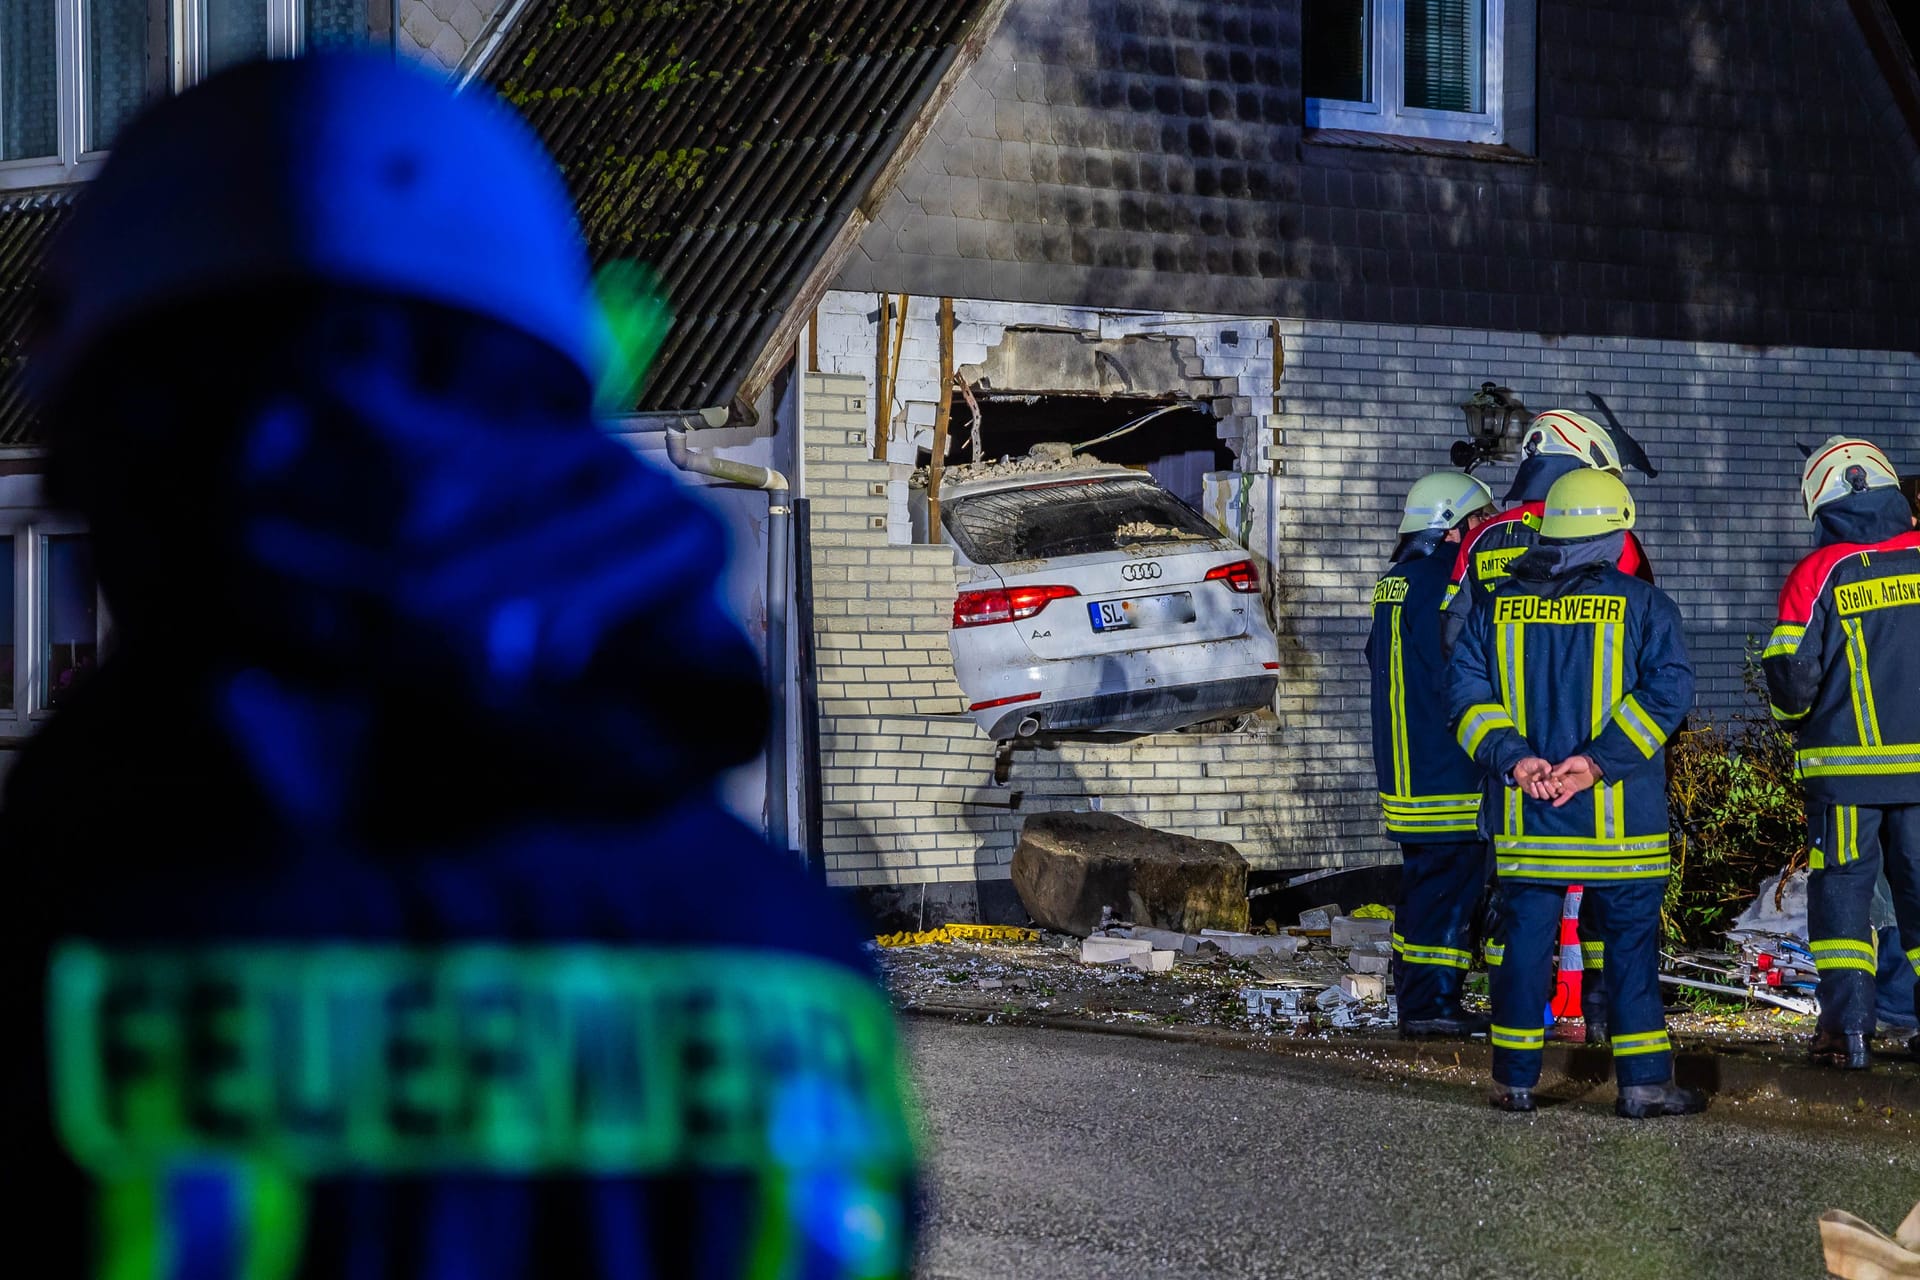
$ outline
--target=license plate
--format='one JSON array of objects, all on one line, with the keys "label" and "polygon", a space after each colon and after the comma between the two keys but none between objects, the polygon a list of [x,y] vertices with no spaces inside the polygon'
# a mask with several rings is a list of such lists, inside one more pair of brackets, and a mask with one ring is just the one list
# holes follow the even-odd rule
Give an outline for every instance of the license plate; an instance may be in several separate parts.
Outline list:
[{"label": "license plate", "polygon": [[1141,628],[1154,629],[1164,626],[1188,623],[1196,620],[1190,593],[1181,593],[1113,601],[1089,602],[1088,607],[1092,629],[1096,632]]}]

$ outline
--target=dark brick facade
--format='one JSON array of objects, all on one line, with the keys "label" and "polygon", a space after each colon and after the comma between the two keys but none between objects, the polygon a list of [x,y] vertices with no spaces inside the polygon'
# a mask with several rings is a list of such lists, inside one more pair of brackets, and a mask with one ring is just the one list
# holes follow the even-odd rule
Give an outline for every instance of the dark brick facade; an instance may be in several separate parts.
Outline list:
[{"label": "dark brick facade", "polygon": [[1018,0],[846,266],[839,287],[1022,301],[1774,345],[1910,350],[1920,348],[1920,154],[1847,0],[1508,0],[1520,21],[1538,20],[1532,120],[1509,120],[1509,149],[1452,156],[1343,145],[1303,127],[1298,0]]}]

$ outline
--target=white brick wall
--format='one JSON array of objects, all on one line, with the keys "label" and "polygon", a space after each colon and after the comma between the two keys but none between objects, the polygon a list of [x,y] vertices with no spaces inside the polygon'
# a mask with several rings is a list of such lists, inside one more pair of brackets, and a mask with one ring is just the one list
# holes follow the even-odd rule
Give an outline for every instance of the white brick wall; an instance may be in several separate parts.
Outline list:
[{"label": "white brick wall", "polygon": [[[1768,631],[1780,579],[1813,542],[1798,501],[1799,438],[1812,443],[1839,429],[1878,439],[1903,469],[1920,469],[1920,359],[1909,353],[1778,349],[1282,320],[1281,476],[1255,480],[1251,544],[1273,584],[1284,674],[1276,721],[1234,736],[1161,735],[1129,745],[1018,752],[1009,789],[989,788],[992,748],[965,720],[920,718],[960,709],[944,644],[954,579],[946,551],[900,547],[899,470],[869,460],[874,296],[831,293],[820,311],[821,395],[839,398],[824,437],[808,417],[809,476],[826,480],[828,465],[861,482],[815,505],[844,521],[818,549],[823,696],[834,645],[836,700],[822,702],[831,875],[844,884],[1004,877],[1020,817],[1037,809],[1102,807],[1159,827],[1233,841],[1258,866],[1360,865],[1394,856],[1378,832],[1367,725],[1366,592],[1391,548],[1399,501],[1412,479],[1441,466],[1464,421],[1456,407],[1485,379],[1513,387],[1535,411],[1558,406],[1593,412],[1584,391],[1596,389],[1647,448],[1660,477],[1627,476],[1644,503],[1640,530],[1660,580],[1682,608],[1700,681],[1699,717],[1721,720],[1743,706],[1742,653],[1747,637]],[[1112,336],[1148,331],[1192,334],[1210,377],[1234,378],[1257,421],[1272,402],[1266,320],[1120,314],[956,300],[957,364],[979,363],[1009,325],[1060,324]],[[901,365],[902,398],[931,400],[937,367],[909,344]],[[937,303],[921,298],[910,305],[910,331],[931,333]],[[889,548],[908,557],[881,577],[871,556]],[[1513,472],[1503,465],[1485,473],[1500,496]],[[892,455],[905,463],[917,442],[898,435]],[[858,444],[819,443],[843,431],[861,431]],[[1238,346],[1220,344],[1220,330],[1236,330]],[[870,492],[885,483],[897,500]]]}]

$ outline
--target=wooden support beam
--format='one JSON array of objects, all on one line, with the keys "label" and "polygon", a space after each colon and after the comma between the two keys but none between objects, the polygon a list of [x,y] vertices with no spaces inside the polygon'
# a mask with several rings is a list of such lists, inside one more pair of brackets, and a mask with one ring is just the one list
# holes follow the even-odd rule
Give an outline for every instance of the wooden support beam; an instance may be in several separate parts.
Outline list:
[{"label": "wooden support beam", "polygon": [[877,460],[885,458],[887,438],[890,432],[891,390],[887,381],[889,368],[888,349],[890,330],[891,297],[883,293],[878,296],[878,319],[876,333],[876,369],[874,403],[874,434],[871,443],[873,457]]},{"label": "wooden support beam", "polygon": [[940,489],[949,434],[954,370],[954,312],[952,299],[944,296],[940,299],[939,320],[939,398],[937,404],[928,481],[928,541],[937,544],[941,542]]}]

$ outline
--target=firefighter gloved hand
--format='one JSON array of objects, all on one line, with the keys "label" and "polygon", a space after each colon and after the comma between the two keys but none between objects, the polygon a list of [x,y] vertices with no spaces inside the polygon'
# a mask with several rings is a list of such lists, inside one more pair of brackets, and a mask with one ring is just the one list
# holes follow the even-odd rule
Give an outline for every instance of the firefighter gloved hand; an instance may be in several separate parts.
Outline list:
[{"label": "firefighter gloved hand", "polygon": [[1597,784],[1604,776],[1600,768],[1587,755],[1576,755],[1553,767],[1549,781],[1554,788],[1554,807],[1562,807],[1575,796]]}]

